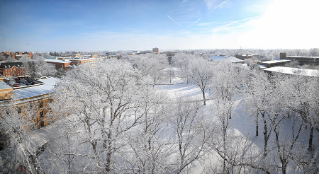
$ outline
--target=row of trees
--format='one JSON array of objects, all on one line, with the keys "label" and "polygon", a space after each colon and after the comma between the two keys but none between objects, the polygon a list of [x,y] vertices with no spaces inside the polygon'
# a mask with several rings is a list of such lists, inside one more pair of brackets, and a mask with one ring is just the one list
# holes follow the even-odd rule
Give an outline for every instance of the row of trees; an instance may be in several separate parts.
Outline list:
[{"label": "row of trees", "polygon": [[158,81],[163,79],[164,77],[162,70],[168,66],[168,60],[166,55],[162,54],[155,54],[147,53],[149,54],[144,54],[135,56],[131,56],[127,57],[128,61],[133,65],[133,67],[139,70],[143,76],[150,78],[152,80],[152,84],[155,85]]},{"label": "row of trees", "polygon": [[[268,74],[258,69],[250,68],[244,68],[240,65],[233,65],[230,61],[214,62],[208,62],[199,56],[188,54],[177,54],[173,59],[175,65],[180,67],[184,72],[184,78],[192,83],[196,83],[202,92],[203,96],[204,106],[206,101],[205,92],[214,103],[215,113],[219,120],[222,126],[221,132],[223,136],[222,142],[228,142],[227,138],[229,126],[229,120],[234,112],[234,107],[236,99],[239,95],[243,95],[245,103],[242,107],[247,108],[247,114],[252,115],[256,123],[256,136],[259,136],[258,132],[260,121],[263,126],[263,137],[264,141],[263,156],[253,163],[249,163],[250,167],[259,169],[268,173],[275,172],[280,169],[282,173],[286,173],[288,163],[300,167],[313,167],[311,162],[304,162],[310,158],[303,155],[300,159],[300,153],[313,150],[313,138],[314,130],[319,124],[319,116],[317,112],[319,96],[317,92],[318,78],[314,77],[296,76],[287,76],[280,74]],[[226,167],[226,161],[232,165],[242,166],[242,163],[237,163],[233,157],[227,157],[227,145],[224,144],[215,149],[224,160],[224,172],[227,171]],[[299,141],[298,138],[308,131],[308,145],[305,147],[304,139]],[[282,130],[283,122],[290,122],[291,126],[289,130]],[[269,140],[275,141],[275,144],[269,145]],[[270,162],[270,164],[265,166],[263,165]],[[247,162],[243,163],[247,166]],[[282,133],[285,137],[284,139]]]},{"label": "row of trees", "polygon": [[[32,146],[26,146],[31,141],[16,136],[17,131],[9,131],[14,119],[11,123],[4,111],[0,123],[7,126],[1,126],[11,139],[8,151],[2,151],[8,165],[12,159],[8,153],[17,154],[29,152],[18,162],[34,173],[54,173],[58,172],[67,173],[86,173],[90,172],[103,173],[194,173],[202,172],[211,173],[252,173],[256,172],[275,173],[281,172],[286,173],[288,169],[305,172],[316,172],[313,153],[313,136],[318,125],[319,101],[318,92],[316,86],[318,79],[292,76],[270,76],[258,70],[232,64],[230,61],[210,62],[201,57],[188,54],[177,54],[173,59],[175,65],[181,68],[183,77],[187,83],[197,84],[203,94],[203,104],[182,98],[173,99],[157,91],[153,86],[161,75],[157,75],[167,64],[166,60],[158,55],[149,55],[130,57],[129,61],[123,60],[108,60],[93,67],[89,65],[81,65],[68,72],[61,80],[55,90],[51,107],[53,111],[51,117],[61,119],[60,123],[51,125],[56,126],[55,133],[49,134],[44,152],[40,153]],[[233,128],[233,116],[238,116],[239,108],[246,108],[246,112],[256,124],[256,136],[260,136],[258,132],[261,123],[263,132],[263,142],[261,147],[249,135],[239,135]],[[306,132],[310,137],[306,147],[302,137]],[[197,170],[197,166],[204,166],[205,169]],[[19,129],[27,123],[21,123]],[[13,166],[7,165],[8,170]]]},{"label": "row of trees", "polygon": [[58,72],[57,71],[53,65],[49,64],[46,62],[44,57],[36,55],[34,55],[32,59],[27,56],[22,56],[20,60],[23,64],[25,68],[26,74],[30,76],[33,79],[38,78],[42,76],[56,76]]}]

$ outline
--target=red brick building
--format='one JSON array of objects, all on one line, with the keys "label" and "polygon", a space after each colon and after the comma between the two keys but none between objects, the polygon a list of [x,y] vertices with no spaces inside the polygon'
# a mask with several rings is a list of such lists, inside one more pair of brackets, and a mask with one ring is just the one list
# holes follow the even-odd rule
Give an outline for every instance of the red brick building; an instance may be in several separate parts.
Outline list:
[{"label": "red brick building", "polygon": [[63,60],[51,59],[47,59],[46,62],[50,64],[54,64],[56,70],[61,69],[61,68],[65,70],[71,69],[73,64],[71,61],[67,60]]},{"label": "red brick building", "polygon": [[153,48],[153,53],[158,54],[159,54],[159,48],[155,48],[157,47]]},{"label": "red brick building", "polygon": [[6,57],[10,56],[11,55],[14,61],[15,60],[16,60],[18,56],[20,59],[21,56],[26,55],[28,55],[31,59],[33,57],[33,53],[23,52],[14,52],[16,53],[10,52],[2,52],[0,53]]},{"label": "red brick building", "polygon": [[22,62],[4,62],[6,63],[1,63],[0,68],[0,74],[5,77],[10,76],[25,76],[25,68]]}]

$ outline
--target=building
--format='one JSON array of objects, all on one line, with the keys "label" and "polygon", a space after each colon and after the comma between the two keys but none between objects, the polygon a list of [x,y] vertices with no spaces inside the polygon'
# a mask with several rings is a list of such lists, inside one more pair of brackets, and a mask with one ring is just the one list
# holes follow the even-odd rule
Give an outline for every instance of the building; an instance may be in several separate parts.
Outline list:
[{"label": "building", "polygon": [[298,61],[300,65],[310,65],[319,66],[319,57],[302,56],[287,56],[286,53],[280,53],[280,59],[285,59]]},{"label": "building", "polygon": [[268,68],[278,66],[283,66],[288,63],[292,61],[290,60],[274,60],[270,61],[265,61],[258,63],[261,65],[263,65],[267,67]]},{"label": "building", "polygon": [[45,61],[50,64],[53,64],[55,68],[56,69],[58,69],[56,70],[63,68],[61,69],[67,70],[72,68],[73,63],[69,60],[64,60],[66,59],[61,60],[57,59],[46,59]]},{"label": "building", "polygon": [[54,65],[56,70],[63,68],[61,69],[67,70],[71,69],[75,66],[81,65],[82,64],[89,63],[94,66],[96,61],[101,61],[104,59],[102,58],[96,58],[80,59],[65,57],[60,57],[57,59],[47,59],[45,60],[46,62]]},{"label": "building", "polygon": [[159,48],[155,48],[157,47],[153,48],[153,53],[158,54],[159,54]]},{"label": "building", "polygon": [[244,63],[244,61],[235,57],[222,55],[217,55],[219,56],[215,56],[208,58],[208,60],[213,61],[219,61],[217,62],[228,60],[232,62],[233,63]]},{"label": "building", "polygon": [[0,68],[0,74],[5,77],[14,76],[24,76],[26,75],[25,68],[22,62],[3,62],[5,63],[1,63]]},{"label": "building", "polygon": [[319,75],[319,70],[311,69],[302,69],[298,68],[284,67],[276,66],[278,67],[273,67],[264,69],[265,72],[274,74],[277,73],[288,75],[299,75],[309,77],[318,77]]},{"label": "building", "polygon": [[[41,81],[36,81],[36,84],[27,87],[19,88],[14,89],[8,85],[2,83],[5,83],[0,80],[0,115],[9,117],[13,114],[19,114],[15,116],[21,117],[23,120],[28,113],[32,119],[31,125],[34,121],[33,128],[40,128],[45,126],[53,122],[58,118],[51,118],[49,114],[53,112],[49,106],[49,103],[52,103],[51,95],[54,87],[57,81],[57,78],[48,78],[46,79],[41,79]],[[0,150],[6,146],[7,140],[6,135],[2,132],[0,132]],[[27,126],[22,129],[31,129]]]},{"label": "building", "polygon": [[[58,79],[54,78],[49,78],[45,79],[38,81],[33,85],[17,88],[14,89],[8,85],[2,84],[0,81],[0,87],[4,88],[0,90],[1,94],[0,99],[0,111],[3,113],[5,109],[9,106],[13,106],[17,109],[18,113],[25,114],[24,108],[28,106],[29,107],[33,107],[33,109],[36,109],[36,114],[34,117],[34,122],[36,127],[40,128],[45,126],[49,124],[52,120],[48,117],[48,113],[51,109],[48,107],[48,103],[52,103],[51,95],[54,87]],[[1,98],[2,95],[2,100]]]},{"label": "building", "polygon": [[98,61],[103,60],[99,58],[89,58],[87,59],[70,59],[70,60],[72,63],[72,65],[82,65],[80,64],[90,63],[91,65],[95,65],[95,62]]},{"label": "building", "polygon": [[[16,53],[10,52],[1,52],[1,56],[2,54],[5,58],[9,58],[7,57],[12,56],[13,60],[18,60],[23,56],[28,55],[30,59],[31,58],[33,57],[33,53],[25,52],[14,52]],[[4,61],[2,60],[0,60],[0,61]]]},{"label": "building", "polygon": [[243,60],[254,58],[260,59],[259,58],[261,57],[258,55],[248,55],[250,54],[242,55],[238,55],[238,54],[234,56],[237,58]]},{"label": "building", "polygon": [[0,101],[5,100],[9,100],[13,98],[13,88],[3,81],[3,77],[0,77]]}]

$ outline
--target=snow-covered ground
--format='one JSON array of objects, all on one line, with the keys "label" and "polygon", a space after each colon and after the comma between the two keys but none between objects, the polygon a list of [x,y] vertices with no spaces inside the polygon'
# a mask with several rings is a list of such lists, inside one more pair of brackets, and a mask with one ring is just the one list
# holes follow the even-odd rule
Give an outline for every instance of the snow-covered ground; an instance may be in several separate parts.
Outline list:
[{"label": "snow-covered ground", "polygon": [[[245,110],[245,103],[243,94],[236,97],[235,106],[230,124],[233,129],[234,134],[248,139],[252,145],[258,148],[262,151],[264,147],[263,124],[261,119],[259,119],[259,136],[256,136],[256,125],[255,118],[250,116]],[[173,69],[178,71],[178,75],[173,78],[172,77],[172,81],[179,81],[173,85],[157,85],[156,88],[159,91],[166,92],[171,98],[182,97],[188,98],[191,97],[197,100],[202,100],[202,94],[198,86],[194,84],[186,84],[186,81],[183,81],[179,76],[181,72],[177,67]],[[292,132],[294,131],[297,132],[296,127],[293,131],[292,121],[288,119],[281,122],[280,129],[280,139],[287,141],[291,141],[293,137],[292,136]],[[306,129],[308,130],[303,130],[298,139],[297,148],[298,151],[298,147],[308,147],[308,143],[309,139],[310,129]],[[313,146],[318,151],[314,153],[317,154],[317,162],[319,158],[319,133],[315,129],[314,133]],[[198,163],[196,169],[196,173],[200,173],[204,171],[207,164],[209,163]],[[206,112],[213,112],[212,109],[214,108],[213,101],[209,100],[206,106],[203,106]],[[268,143],[268,147],[275,147],[275,134],[276,133],[272,132]],[[217,161],[216,156],[211,156],[211,159],[208,161]],[[287,171],[289,173],[295,173],[296,171],[289,170],[288,166]],[[207,92],[206,94],[208,100],[210,97]]]}]

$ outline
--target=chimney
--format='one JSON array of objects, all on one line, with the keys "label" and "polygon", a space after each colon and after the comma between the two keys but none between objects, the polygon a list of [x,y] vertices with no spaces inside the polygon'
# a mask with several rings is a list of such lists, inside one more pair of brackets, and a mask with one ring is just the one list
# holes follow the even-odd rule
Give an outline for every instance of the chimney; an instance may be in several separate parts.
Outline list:
[{"label": "chimney", "polygon": [[280,59],[286,59],[286,53],[280,53]]}]

